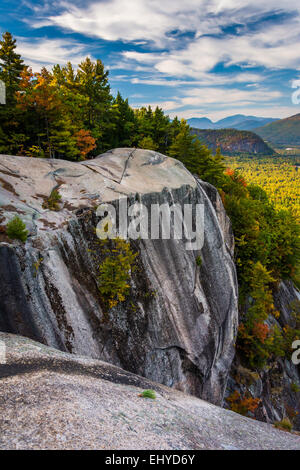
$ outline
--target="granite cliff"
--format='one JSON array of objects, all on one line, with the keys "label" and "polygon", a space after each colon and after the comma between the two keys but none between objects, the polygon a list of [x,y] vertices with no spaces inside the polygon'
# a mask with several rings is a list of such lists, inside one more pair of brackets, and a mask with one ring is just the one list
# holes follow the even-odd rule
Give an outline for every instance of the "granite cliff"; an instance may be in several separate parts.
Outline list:
[{"label": "granite cliff", "polygon": [[[23,335],[58,349],[106,361],[160,383],[203,398],[218,404],[222,403],[229,371],[233,358],[238,316],[238,290],[233,255],[234,244],[230,224],[215,188],[194,178],[180,162],[151,151],[127,149],[116,149],[90,161],[78,163],[57,160],[29,159],[20,157],[0,156],[0,195],[2,231],[9,220],[17,213],[25,222],[30,233],[25,245],[20,242],[10,242],[3,234],[0,246],[0,282],[1,286],[0,313],[0,331]],[[153,203],[203,204],[205,209],[204,226],[204,244],[201,251],[187,251],[183,240],[134,240],[131,245],[137,254],[138,270],[132,275],[130,296],[126,300],[110,310],[108,320],[105,315],[97,287],[97,267],[101,260],[101,249],[95,248],[96,207],[103,202],[116,202],[125,195],[133,202],[139,200],[149,207]],[[58,189],[62,198],[59,211],[47,210],[44,203],[54,189]],[[201,257],[201,267],[197,263],[197,257]]]}]

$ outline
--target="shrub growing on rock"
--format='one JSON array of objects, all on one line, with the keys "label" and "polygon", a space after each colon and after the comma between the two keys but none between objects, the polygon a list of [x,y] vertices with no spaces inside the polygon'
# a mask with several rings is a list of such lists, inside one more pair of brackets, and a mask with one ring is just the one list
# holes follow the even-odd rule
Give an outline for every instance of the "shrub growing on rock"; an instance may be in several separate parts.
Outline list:
[{"label": "shrub growing on rock", "polygon": [[280,421],[274,423],[274,425],[276,428],[290,432],[291,432],[293,427],[291,421],[290,422],[289,418],[285,418]]},{"label": "shrub growing on rock", "polygon": [[254,412],[257,408],[261,400],[257,398],[247,397],[242,397],[238,391],[236,389],[226,400],[229,405],[231,410],[235,412],[244,416],[247,416],[249,412],[254,413]]},{"label": "shrub growing on rock", "polygon": [[100,246],[104,249],[104,253],[105,257],[103,262],[98,266],[98,287],[99,291],[103,297],[107,306],[111,309],[119,303],[124,301],[130,289],[129,283],[131,272],[135,269],[134,262],[137,255],[131,250],[130,243],[125,240],[118,238],[114,240],[105,240],[99,241]]},{"label": "shrub growing on rock", "polygon": [[25,243],[27,239],[28,235],[28,231],[26,230],[26,226],[24,222],[21,220],[19,216],[16,216],[7,224],[6,231],[7,236],[11,239],[17,239]]},{"label": "shrub growing on rock", "polygon": [[56,189],[53,189],[49,197],[49,198],[44,201],[43,206],[44,209],[48,209],[54,211],[58,211],[60,210],[60,206],[59,203],[61,199],[61,195],[59,193]]},{"label": "shrub growing on rock", "polygon": [[140,394],[139,395],[140,397],[152,399],[156,399],[156,394],[154,390],[148,389],[150,390],[145,390]]},{"label": "shrub growing on rock", "polygon": [[202,264],[202,260],[201,256],[197,256],[196,259],[196,264],[199,268]]},{"label": "shrub growing on rock", "polygon": [[292,383],[291,385],[291,389],[293,393],[299,393],[300,391],[300,386],[296,383]]}]

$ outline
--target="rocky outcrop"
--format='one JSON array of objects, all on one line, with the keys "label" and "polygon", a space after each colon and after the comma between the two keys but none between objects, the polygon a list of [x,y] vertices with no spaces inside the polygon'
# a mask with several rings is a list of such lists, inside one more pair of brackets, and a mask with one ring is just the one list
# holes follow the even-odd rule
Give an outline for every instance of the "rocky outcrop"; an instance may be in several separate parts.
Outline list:
[{"label": "rocky outcrop", "polygon": [[[217,192],[213,187],[195,179],[180,162],[151,151],[128,149],[116,149],[90,161],[78,163],[57,160],[31,159],[20,157],[0,156],[0,217],[2,229],[0,235],[0,331],[22,335],[58,349],[106,361],[160,383],[206,399],[221,404],[233,356],[238,316],[237,301],[238,294],[236,275],[233,259],[233,238],[229,222]],[[103,202],[113,202],[116,206],[119,197],[129,197],[129,202],[139,201],[149,208],[152,203],[204,204],[204,245],[200,251],[188,251],[184,240],[136,240],[131,242],[132,249],[137,253],[137,269],[132,275],[130,296],[124,301],[105,313],[97,285],[97,273],[102,254],[96,242],[95,228],[97,224],[96,207]],[[5,225],[17,213],[26,223],[30,235],[25,245],[8,240],[5,234]],[[53,189],[60,191],[60,211],[47,210],[47,202]]]},{"label": "rocky outcrop", "polygon": [[[96,449],[100,450],[135,449],[177,450],[218,449],[222,450],[269,449],[300,450],[300,436],[280,431],[268,424],[249,419],[196,398],[155,383],[106,363],[84,357],[80,357],[58,351],[23,337],[5,334],[0,334],[0,345],[6,352],[5,356],[6,364],[0,364],[0,449]],[[155,400],[138,397],[144,389],[153,389],[157,392]]]}]

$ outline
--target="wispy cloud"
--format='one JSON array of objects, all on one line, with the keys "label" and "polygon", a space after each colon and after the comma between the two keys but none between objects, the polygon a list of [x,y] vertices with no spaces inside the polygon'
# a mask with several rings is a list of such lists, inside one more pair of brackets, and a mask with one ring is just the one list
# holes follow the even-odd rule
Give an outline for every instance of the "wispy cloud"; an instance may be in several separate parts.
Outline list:
[{"label": "wispy cloud", "polygon": [[86,45],[71,40],[59,39],[48,39],[34,38],[28,39],[22,38],[18,38],[18,44],[17,51],[21,54],[27,65],[31,66],[34,71],[38,71],[42,66],[51,67],[56,64],[66,64],[66,62],[71,61],[76,67],[88,54],[88,49]]},{"label": "wispy cloud", "polygon": [[254,105],[260,102],[269,102],[273,101],[281,96],[280,91],[270,91],[263,89],[251,90],[253,89],[243,90],[231,88],[230,91],[226,88],[203,87],[201,88],[190,88],[185,90],[182,94],[182,96],[177,96],[172,100],[152,103],[153,106],[159,106],[167,111],[171,111],[189,108],[195,111],[200,108],[206,108],[212,105],[220,109],[228,106],[228,104],[233,107],[242,107]]},{"label": "wispy cloud", "polygon": [[250,33],[243,36],[229,35],[225,37],[202,37],[192,41],[184,49],[161,53],[143,53],[136,51],[123,51],[123,58],[129,62],[153,66],[157,71],[169,76],[198,78],[202,73],[211,71],[218,63],[223,63],[227,66],[236,65],[247,68],[261,66],[272,69],[294,68],[299,69],[300,65],[299,43],[300,39],[300,22],[298,17],[291,22],[290,29],[286,26],[280,25],[272,26],[263,32],[255,34]]},{"label": "wispy cloud", "polygon": [[124,4],[124,0],[76,1],[61,0],[54,2],[46,2],[33,6],[36,16],[30,23],[36,28],[47,25],[54,25],[77,32],[111,41],[121,40],[126,42],[131,41],[151,41],[160,46],[164,43],[176,43],[176,37],[182,39],[177,33],[193,32],[198,37],[208,34],[217,34],[221,32],[223,27],[229,24],[247,25],[253,21],[271,12],[285,11],[299,13],[300,7],[298,0],[290,0],[284,7],[281,0],[269,0],[265,2],[258,0],[184,0],[175,0],[162,2],[161,0],[128,0]]}]

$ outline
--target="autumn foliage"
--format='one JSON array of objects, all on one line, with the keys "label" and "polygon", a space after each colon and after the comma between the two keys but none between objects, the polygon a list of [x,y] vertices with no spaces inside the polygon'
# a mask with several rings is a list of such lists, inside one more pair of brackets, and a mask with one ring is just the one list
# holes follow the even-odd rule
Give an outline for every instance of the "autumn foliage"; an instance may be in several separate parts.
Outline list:
[{"label": "autumn foliage", "polygon": [[261,401],[261,400],[257,398],[247,397],[242,397],[238,391],[236,389],[226,400],[229,405],[231,410],[244,416],[246,416],[250,413],[254,413],[255,411],[258,407]]},{"label": "autumn foliage", "polygon": [[80,153],[82,157],[82,159],[85,159],[88,154],[93,150],[96,148],[96,140],[91,136],[90,131],[89,131],[82,129],[76,133],[77,145],[80,151]]}]

